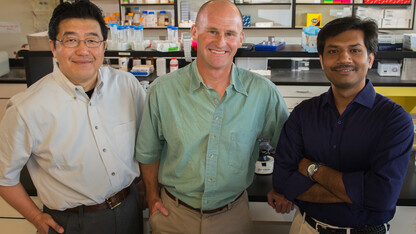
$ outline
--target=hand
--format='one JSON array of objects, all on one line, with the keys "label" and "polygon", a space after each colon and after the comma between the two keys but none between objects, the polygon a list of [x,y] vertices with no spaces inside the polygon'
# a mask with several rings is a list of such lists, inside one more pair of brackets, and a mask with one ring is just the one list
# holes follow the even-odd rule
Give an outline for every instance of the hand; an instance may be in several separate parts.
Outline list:
[{"label": "hand", "polygon": [[62,227],[57,223],[56,223],[50,215],[46,213],[39,213],[38,215],[34,217],[33,221],[33,225],[35,226],[39,233],[40,234],[47,234],[50,228],[54,229],[55,231],[59,233],[63,233],[64,232],[64,228]]},{"label": "hand", "polygon": [[155,212],[158,210],[165,216],[168,216],[168,211],[164,206],[160,198],[158,197],[149,201],[148,199],[149,213],[149,217]]},{"label": "hand", "polygon": [[278,213],[288,213],[292,210],[294,209],[294,204],[285,198],[284,195],[277,193],[272,189],[272,190],[268,192],[267,196],[268,200],[268,204]]},{"label": "hand", "polygon": [[309,166],[313,163],[314,163],[314,162],[306,158],[303,158],[299,161],[298,166],[298,171],[303,175],[307,177],[308,176],[307,174],[307,170]]}]

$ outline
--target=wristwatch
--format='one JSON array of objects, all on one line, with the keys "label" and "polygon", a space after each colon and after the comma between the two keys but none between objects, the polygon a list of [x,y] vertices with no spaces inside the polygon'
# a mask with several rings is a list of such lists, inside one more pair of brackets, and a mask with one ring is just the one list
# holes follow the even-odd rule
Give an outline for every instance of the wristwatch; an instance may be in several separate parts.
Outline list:
[{"label": "wristwatch", "polygon": [[318,171],[319,167],[323,165],[324,164],[318,163],[312,163],[312,164],[308,166],[307,170],[307,174],[310,179],[311,180],[315,182],[317,182],[313,179],[313,175]]}]

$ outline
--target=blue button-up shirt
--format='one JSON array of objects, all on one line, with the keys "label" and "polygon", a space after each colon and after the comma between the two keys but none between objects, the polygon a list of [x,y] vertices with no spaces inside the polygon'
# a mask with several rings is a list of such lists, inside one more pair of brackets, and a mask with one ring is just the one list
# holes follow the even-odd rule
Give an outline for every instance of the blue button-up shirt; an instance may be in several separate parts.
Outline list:
[{"label": "blue button-up shirt", "polygon": [[289,115],[283,99],[274,84],[265,78],[259,75],[237,67],[233,65],[230,83],[221,99],[216,91],[205,84],[200,76],[195,61],[186,67],[155,80],[150,87],[146,101],[145,109],[136,147],[136,158],[139,162],[147,164],[160,160],[159,175],[159,181],[172,194],[189,205],[206,210],[213,209],[224,205],[232,201],[252,183],[255,165],[259,152],[258,138],[264,138],[276,144],[284,123]]},{"label": "blue button-up shirt", "polygon": [[[367,81],[366,86],[347,107],[345,111],[340,115],[335,105],[331,88],[326,93],[303,102],[294,109],[283,129],[277,148],[273,184],[275,191],[283,194],[309,215],[318,220],[333,225],[347,227],[358,227],[366,225],[377,225],[390,221],[394,215],[396,204],[406,172],[413,141],[413,125],[411,117],[402,107],[383,96],[376,93],[370,81]],[[316,162],[320,162],[343,173],[343,180],[347,193],[354,204],[341,203],[322,204],[300,201],[295,198],[315,184],[308,178],[298,172],[298,162],[304,157]]]}]

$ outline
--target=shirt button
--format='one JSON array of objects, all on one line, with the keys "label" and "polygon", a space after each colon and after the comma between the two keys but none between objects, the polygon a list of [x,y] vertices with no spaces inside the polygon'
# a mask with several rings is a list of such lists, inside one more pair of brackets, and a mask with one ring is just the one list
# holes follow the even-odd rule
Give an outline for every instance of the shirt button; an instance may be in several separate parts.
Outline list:
[{"label": "shirt button", "polygon": [[216,139],[216,138],[215,134],[213,137],[212,135],[212,139]]},{"label": "shirt button", "polygon": [[103,152],[106,152],[106,148],[103,148]]},{"label": "shirt button", "polygon": [[74,96],[73,99],[76,100],[76,96]]},{"label": "shirt button", "polygon": [[213,158],[215,156],[212,154],[210,154],[210,158]]},{"label": "shirt button", "polygon": [[205,204],[208,204],[208,200],[205,200]]},{"label": "shirt button", "polygon": [[212,178],[208,178],[210,179],[207,181],[212,182],[213,181]]},{"label": "shirt button", "polygon": [[337,146],[335,145],[333,145],[333,149],[336,149]]},{"label": "shirt button", "polygon": [[92,106],[92,103],[90,101],[89,106]]},{"label": "shirt button", "polygon": [[95,126],[95,129],[98,129],[98,126]]},{"label": "shirt button", "polygon": [[115,176],[115,172],[112,172],[111,175],[114,176]]},{"label": "shirt button", "polygon": [[343,122],[339,121],[336,123],[340,124]]},{"label": "shirt button", "polygon": [[215,120],[218,120],[219,118],[219,116],[217,116],[216,115]]},{"label": "shirt button", "polygon": [[215,101],[217,101],[217,98],[212,99]]}]

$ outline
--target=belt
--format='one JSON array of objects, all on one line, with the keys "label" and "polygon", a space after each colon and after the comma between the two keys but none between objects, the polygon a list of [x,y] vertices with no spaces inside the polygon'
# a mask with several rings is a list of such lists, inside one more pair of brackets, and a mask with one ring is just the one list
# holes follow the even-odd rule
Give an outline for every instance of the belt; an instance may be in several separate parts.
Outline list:
[{"label": "belt", "polygon": [[83,213],[90,212],[105,209],[113,209],[117,207],[119,205],[126,199],[130,192],[130,185],[122,190],[106,198],[104,202],[99,204],[91,205],[83,205],[76,207],[66,209],[65,211],[70,212],[78,212],[81,207],[83,208]]},{"label": "belt", "polygon": [[[367,226],[356,228],[332,228],[324,226],[317,222],[310,216],[306,214],[305,216],[305,220],[308,224],[314,228],[321,234],[345,234],[347,233],[347,229],[350,229],[350,233],[353,234],[382,234],[386,233],[386,227],[384,224],[373,226]],[[389,224],[387,224],[387,231],[389,228]],[[303,216],[304,212],[300,211]]]},{"label": "belt", "polygon": [[[179,204],[184,206],[190,209],[198,212],[202,214],[210,214],[218,212],[228,207],[228,204],[211,210],[202,210],[198,208],[195,208],[178,199],[173,195],[166,189],[164,189],[167,195],[167,196],[176,201],[177,200]],[[233,202],[239,199],[244,193],[244,191],[233,201]]]}]

